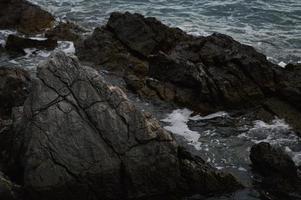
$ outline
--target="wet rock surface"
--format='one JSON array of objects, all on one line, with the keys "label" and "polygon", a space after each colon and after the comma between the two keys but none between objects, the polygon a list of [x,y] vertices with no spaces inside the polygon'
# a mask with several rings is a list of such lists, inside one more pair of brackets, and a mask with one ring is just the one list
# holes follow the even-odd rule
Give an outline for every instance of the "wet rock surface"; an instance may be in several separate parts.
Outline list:
[{"label": "wet rock surface", "polygon": [[1,172],[0,173],[0,198],[4,200],[21,200],[22,190],[21,186],[17,185],[13,183]]},{"label": "wet rock surface", "polygon": [[[196,37],[188,35],[178,29],[170,28],[153,18],[146,18],[138,14],[123,13],[113,13],[105,27],[95,29],[94,33],[83,42],[76,44],[76,53],[81,60],[95,63],[100,68],[114,70],[122,74],[129,88],[144,97],[157,98],[191,108],[196,111],[206,113],[222,109],[237,109],[253,107],[264,103],[267,98],[273,97],[282,99],[294,107],[300,96],[298,86],[298,74],[294,71],[284,70],[268,61],[265,56],[257,52],[254,48],[239,43],[230,37],[222,34],[216,34],[206,37]],[[292,99],[288,98],[293,95]]]},{"label": "wet rock surface", "polygon": [[51,14],[43,10],[38,6],[32,4],[27,1],[23,0],[2,0],[0,3],[0,28],[5,29],[14,28],[23,33],[28,34],[35,34],[40,33],[51,27],[53,24],[55,19]]},{"label": "wet rock surface", "polygon": [[279,148],[273,147],[268,143],[263,142],[253,146],[251,150],[250,157],[252,164],[254,170],[259,173],[262,177],[257,180],[259,181],[255,184],[259,184],[264,190],[263,194],[266,198],[275,199],[300,199],[301,197],[300,190],[301,192],[301,179],[297,167],[290,157],[282,150]]},{"label": "wet rock surface", "polygon": [[7,39],[5,49],[8,51],[22,54],[26,54],[25,53],[24,49],[29,48],[34,48],[44,50],[42,49],[48,50],[52,50],[56,48],[58,44],[57,41],[58,40],[50,39],[43,39],[43,40],[20,37],[15,35],[9,35]]},{"label": "wet rock surface", "polygon": [[[283,69],[270,62],[253,48],[239,43],[229,36],[217,33],[207,37],[198,37],[189,35],[179,29],[166,26],[154,18],[144,17],[138,14],[124,13],[113,13],[106,26],[96,28],[91,36],[87,36],[87,31],[71,22],[59,22],[55,28],[44,30],[52,26],[54,19],[50,14],[31,4],[20,0],[3,0],[0,5],[9,10],[17,10],[21,12],[4,13],[0,9],[0,28],[15,28],[20,32],[27,34],[45,33],[46,41],[10,36],[6,44],[6,50],[0,46],[0,54],[8,49],[24,53],[24,48],[53,49],[57,46],[56,39],[75,42],[76,53],[81,62],[89,65],[107,75],[106,80],[114,85],[108,84],[100,74],[92,68],[81,66],[75,58],[66,56],[62,53],[55,53],[44,63],[38,67],[37,77],[33,81],[33,88],[29,87],[29,76],[24,70],[0,68],[0,170],[11,177],[0,176],[0,198],[16,198],[23,194],[20,187],[25,189],[25,199],[157,199],[179,199],[183,196],[194,194],[204,195],[195,199],[204,199],[209,195],[217,195],[234,191],[243,188],[231,174],[216,170],[208,162],[217,167],[233,163],[238,171],[249,171],[249,163],[240,160],[249,156],[248,147],[258,141],[271,141],[285,138],[295,152],[300,147],[292,129],[274,116],[285,120],[297,130],[301,130],[300,123],[301,111],[300,102],[300,65],[290,64]],[[255,177],[254,188],[262,194],[262,198],[271,199],[300,199],[300,183],[298,178],[286,178],[299,176],[294,162],[283,151],[262,143],[253,147],[251,151]],[[161,119],[157,112],[159,101],[173,108],[180,106],[188,107],[193,110],[185,120],[188,131],[195,134],[202,133],[202,138],[196,141],[200,148],[198,151],[191,146],[192,142],[167,132],[150,113]],[[231,111],[231,114],[220,115],[202,116],[220,110]],[[229,159],[214,160],[214,154],[229,155]],[[189,146],[188,150],[198,156],[193,156],[176,143]],[[128,89],[135,93],[129,98],[124,94]],[[216,198],[219,199],[241,199],[233,196]],[[141,101],[136,103],[134,97]],[[168,112],[163,108],[160,112]],[[9,184],[3,185],[1,180]]]},{"label": "wet rock surface", "polygon": [[5,67],[1,67],[0,70],[0,118],[5,119],[7,119],[11,117],[12,108],[14,107],[23,106],[24,102],[28,95],[30,90],[30,76],[28,72],[24,70],[16,68]]},{"label": "wet rock surface", "polygon": [[[23,170],[24,185],[31,199],[58,199],[62,198],[85,199],[95,199],[99,198],[112,199],[128,198],[132,199],[171,195],[177,195],[189,193],[216,193],[232,191],[241,187],[232,175],[218,172],[200,159],[179,156],[178,147],[170,133],[161,128],[157,121],[150,116],[144,114],[135,108],[120,89],[106,84],[101,76],[93,69],[80,66],[75,58],[68,57],[62,53],[56,53],[45,63],[38,67],[37,79],[33,80],[32,91],[24,106],[24,115],[22,121],[18,127],[14,144],[15,152],[14,156],[16,163]],[[188,186],[195,185],[193,189]],[[193,174],[194,179],[190,180]]]},{"label": "wet rock surface", "polygon": [[67,21],[66,23],[64,22],[60,22],[58,25],[51,29],[46,31],[45,36],[53,40],[68,41],[72,41],[74,42],[79,40],[84,36],[82,35],[86,33],[89,31],[72,22]]}]

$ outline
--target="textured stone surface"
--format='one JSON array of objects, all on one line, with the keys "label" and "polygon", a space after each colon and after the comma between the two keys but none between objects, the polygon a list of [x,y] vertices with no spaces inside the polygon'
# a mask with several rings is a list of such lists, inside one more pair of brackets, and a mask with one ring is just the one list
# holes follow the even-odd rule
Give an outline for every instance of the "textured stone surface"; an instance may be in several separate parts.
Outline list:
[{"label": "textured stone surface", "polygon": [[269,143],[262,142],[252,147],[251,150],[250,158],[252,162],[254,168],[266,176],[274,175],[276,174],[282,176],[287,176],[292,178],[297,176],[297,168],[291,158],[280,149],[272,147]]},{"label": "textured stone surface", "polygon": [[48,50],[52,50],[56,48],[58,44],[56,40],[51,39],[39,40],[21,37],[14,35],[9,35],[6,42],[6,47],[5,45],[6,50],[15,52],[25,54],[24,49],[29,48],[44,49]]},{"label": "textured stone surface", "polygon": [[[297,111],[296,117],[300,111],[300,103],[301,98],[300,87],[300,66],[290,64],[284,69],[268,61],[264,55],[256,51],[253,47],[241,44],[228,36],[216,33],[206,37],[199,37],[191,36],[176,28],[171,28],[152,18],[126,12],[127,13],[113,13],[105,27],[97,28],[92,35],[82,42],[76,45],[76,53],[81,60],[95,63],[98,68],[114,70],[121,73],[129,88],[141,96],[151,98],[157,98],[165,101],[174,102],[181,106],[185,106],[202,113],[209,113],[220,110],[225,110],[250,108],[262,105],[270,98],[276,98],[275,102],[280,100]],[[289,115],[279,110],[275,114],[280,117]],[[294,128],[299,129],[296,121]]]},{"label": "textured stone surface", "polygon": [[30,82],[30,78],[29,73],[24,70],[16,68],[2,67],[0,69],[0,118],[5,119],[6,119],[10,118],[11,112],[13,107],[22,106],[29,93]]},{"label": "textured stone surface", "polygon": [[76,24],[72,22],[67,21],[66,23],[62,22],[60,23],[52,29],[48,30],[45,34],[46,37],[54,40],[67,41],[75,41],[80,40],[84,33],[88,32],[88,31]]},{"label": "textured stone surface", "polygon": [[[33,80],[33,89],[24,106],[24,115],[21,125],[18,127],[14,146],[19,154],[15,154],[16,163],[24,173],[24,186],[32,199],[113,199],[129,198],[133,199],[169,195],[189,192],[204,193],[231,191],[241,187],[232,176],[218,173],[205,162],[198,162],[191,159],[185,161],[185,167],[181,167],[183,158],[178,155],[178,146],[169,133],[160,127],[159,123],[148,115],[146,116],[135,108],[127,99],[126,95],[118,88],[106,84],[101,76],[91,68],[80,66],[75,58],[68,57],[62,53],[54,53],[48,61],[38,67],[37,79]],[[192,184],[199,183],[193,190],[187,184]],[[195,172],[194,180],[189,180],[193,172]],[[204,181],[204,174],[208,174],[208,181]],[[227,179],[231,185],[224,184]],[[206,185],[210,180],[213,185]]]},{"label": "textured stone surface", "polygon": [[30,3],[25,0],[1,0],[0,5],[0,28],[15,28],[22,32],[26,34],[35,34],[40,33],[47,29],[51,27],[54,22],[54,17],[49,13],[43,10],[39,7]]},{"label": "textured stone surface", "polygon": [[290,157],[281,149],[274,147],[267,143],[263,142],[252,146],[250,154],[250,158],[252,162],[252,168],[263,177],[259,178],[257,176],[257,181],[254,182],[263,191],[262,196],[268,199],[300,199],[301,183],[301,178],[297,170],[297,167]]}]

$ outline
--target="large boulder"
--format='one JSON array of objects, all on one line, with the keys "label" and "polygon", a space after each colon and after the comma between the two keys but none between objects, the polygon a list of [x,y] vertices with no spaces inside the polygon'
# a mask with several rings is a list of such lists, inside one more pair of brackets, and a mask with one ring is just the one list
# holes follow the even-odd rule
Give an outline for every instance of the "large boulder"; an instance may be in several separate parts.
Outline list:
[{"label": "large boulder", "polygon": [[[143,96],[160,98],[168,101],[172,101],[195,110],[211,112],[215,110],[231,108],[247,108],[258,105],[265,101],[266,97],[292,94],[295,87],[286,77],[286,72],[267,60],[265,56],[249,46],[241,44],[228,36],[216,33],[207,37],[193,37],[176,28],[171,28],[152,18],[126,12],[127,13],[112,13],[105,27],[96,28],[93,34],[84,41],[76,45],[78,57],[83,61],[92,61],[99,67],[107,67],[118,72],[122,72],[130,89]],[[301,96],[296,93],[295,100]]]},{"label": "large boulder", "polygon": [[[139,111],[130,103],[126,96],[119,88],[108,85],[98,73],[91,68],[81,66],[75,57],[67,57],[62,51],[52,55],[49,60],[39,66],[36,78],[33,82],[32,91],[24,106],[24,116],[16,130],[12,157],[16,160],[12,165],[24,174],[20,178],[23,182],[30,199],[76,199],[80,200],[89,199],[133,199],[156,198],[189,193],[201,193],[206,194],[232,191],[241,187],[232,175],[219,172],[200,159],[196,159],[191,156],[182,156],[175,141],[169,132],[160,127],[159,123],[150,116]],[[194,185],[193,189],[189,185]]]},{"label": "large boulder", "polygon": [[14,28],[26,34],[34,34],[41,33],[52,26],[55,20],[53,16],[48,12],[43,10],[38,6],[32,4],[25,0],[1,0],[0,5],[0,29]]}]

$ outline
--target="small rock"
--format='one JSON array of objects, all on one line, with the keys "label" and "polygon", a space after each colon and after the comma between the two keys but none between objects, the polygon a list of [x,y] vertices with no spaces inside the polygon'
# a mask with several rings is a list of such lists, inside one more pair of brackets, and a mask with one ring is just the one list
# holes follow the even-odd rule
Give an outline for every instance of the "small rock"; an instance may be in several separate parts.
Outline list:
[{"label": "small rock", "polygon": [[57,45],[57,41],[55,40],[50,39],[42,40],[33,39],[20,37],[15,35],[9,35],[7,39],[5,48],[9,51],[16,52],[20,53],[25,54],[24,49],[28,48],[32,48],[41,49],[51,50],[55,49]]},{"label": "small rock", "polygon": [[253,146],[251,149],[250,158],[252,162],[253,168],[260,173],[265,176],[286,176],[289,178],[295,178],[297,175],[297,168],[295,164],[289,156],[281,150],[282,149],[272,147],[269,143],[262,142]]},{"label": "small rock", "polygon": [[0,28],[4,29],[15,28],[19,31],[26,34],[36,34],[44,32],[48,28],[52,26],[55,20],[53,16],[49,13],[43,10],[38,6],[32,4],[25,0],[1,0],[0,5]]},{"label": "small rock", "polygon": [[272,147],[270,144],[263,142],[252,146],[251,151],[250,158],[252,162],[253,169],[263,177],[260,179],[256,179],[254,183],[259,186],[264,190],[259,192],[268,199],[299,199],[301,192],[301,179],[298,174],[297,168],[295,164],[289,156],[283,151],[279,148]]}]

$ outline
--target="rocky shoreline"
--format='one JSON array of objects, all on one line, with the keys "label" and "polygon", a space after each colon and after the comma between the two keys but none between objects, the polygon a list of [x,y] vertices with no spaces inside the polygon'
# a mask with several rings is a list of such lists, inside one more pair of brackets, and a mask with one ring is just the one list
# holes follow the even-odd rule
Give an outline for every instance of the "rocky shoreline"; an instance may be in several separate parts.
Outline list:
[{"label": "rocky shoreline", "polygon": [[[179,144],[171,133],[161,127],[160,123],[150,113],[139,110],[127,96],[128,91],[151,101],[159,100],[168,103],[189,108],[197,114],[204,115],[221,110],[229,111],[234,110],[246,113],[251,109],[256,111],[256,119],[267,120],[276,117],[285,119],[293,128],[296,133],[301,133],[301,108],[299,103],[301,99],[301,64],[290,64],[282,68],[268,61],[265,56],[249,46],[241,44],[228,36],[217,33],[207,37],[198,37],[189,35],[179,29],[166,26],[156,19],[132,13],[112,13],[106,25],[95,29],[91,35],[87,30],[71,22],[56,22],[53,15],[24,0],[3,0],[0,5],[0,29],[16,29],[19,33],[10,35],[1,51],[8,55],[21,56],[26,48],[32,48],[54,50],[60,40],[74,41],[77,58],[55,50],[47,60],[39,64],[36,74],[32,76],[24,70],[7,66],[0,69],[0,199],[36,200],[71,199],[81,200],[94,199],[180,199],[197,194],[205,196],[215,196],[232,193],[246,187],[231,174],[216,169],[200,157],[193,155]],[[260,143],[251,148],[250,156],[255,175],[260,177],[260,181],[254,184],[263,198],[269,199],[301,199],[300,168],[280,149],[274,148],[265,143]],[[124,81],[125,85],[113,85],[106,81],[98,70],[108,70]],[[35,34],[41,34],[46,38],[42,40],[34,38]]]}]

